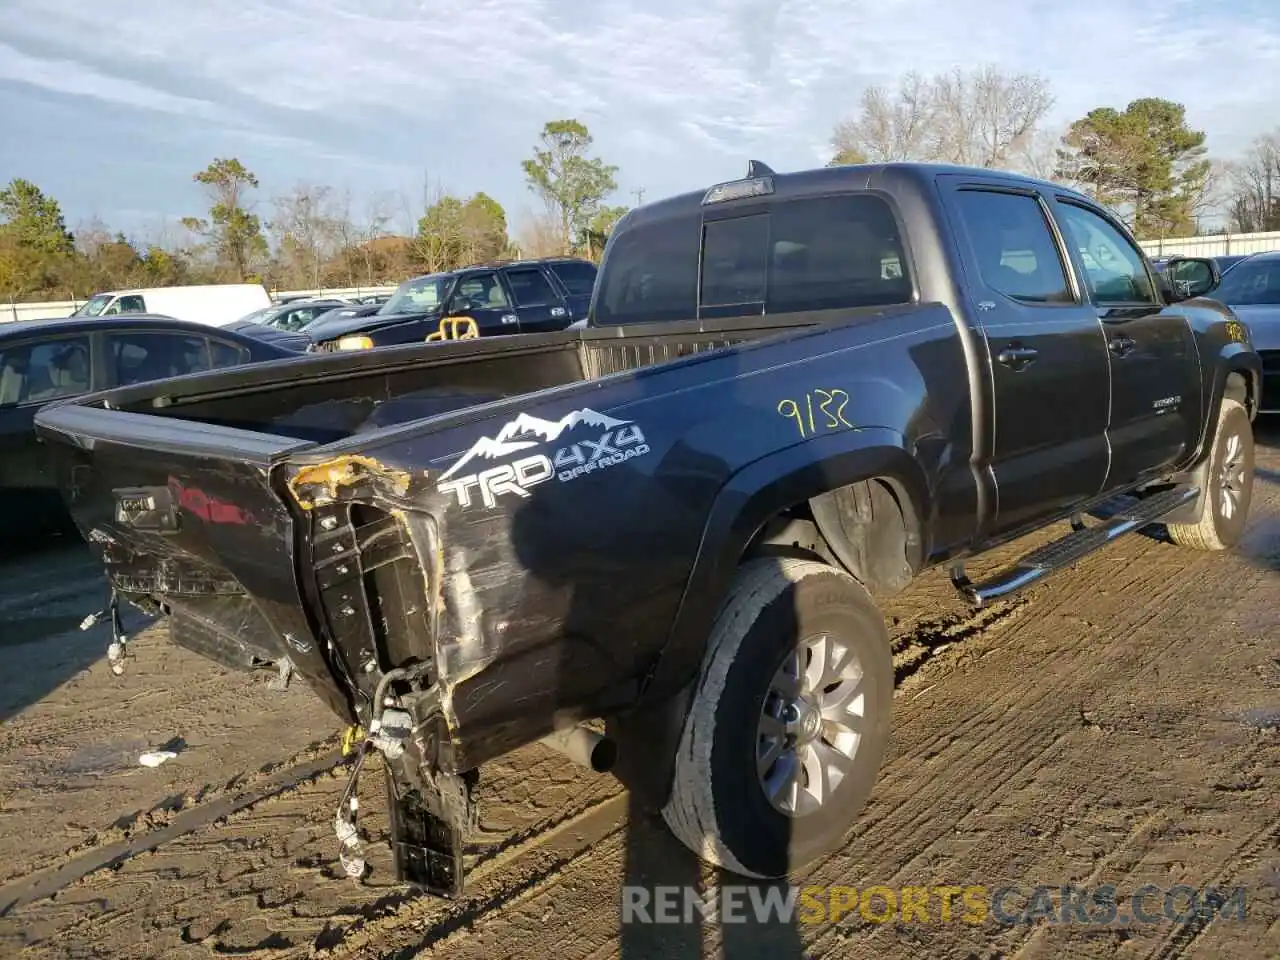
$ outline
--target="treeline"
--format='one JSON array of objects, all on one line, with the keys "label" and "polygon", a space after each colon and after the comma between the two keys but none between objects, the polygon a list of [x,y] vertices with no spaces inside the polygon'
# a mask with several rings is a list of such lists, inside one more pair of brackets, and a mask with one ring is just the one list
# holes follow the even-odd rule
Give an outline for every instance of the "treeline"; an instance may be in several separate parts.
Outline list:
[{"label": "treeline", "polygon": [[958,70],[927,76],[912,72],[902,77],[895,88],[873,87],[864,92],[857,113],[835,127],[832,143],[836,153],[832,163],[924,160],[1013,170],[1073,186],[1112,208],[1142,240],[1228,232],[1280,231],[1280,128],[1258,137],[1243,156],[1231,159],[1210,157],[1204,132],[1189,128],[1183,104],[1152,97],[1136,99],[1122,108],[1101,105],[1058,131],[1044,125],[1056,101],[1047,78],[1032,73],[1007,74],[989,66],[966,72]]},{"label": "treeline", "polygon": [[[543,202],[543,210],[513,236],[503,207],[485,192],[460,197],[427,182],[420,198],[390,191],[358,200],[329,186],[304,183],[265,199],[256,176],[237,158],[218,158],[192,177],[207,196],[208,210],[145,240],[126,237],[96,220],[68,230],[58,203],[28,180],[16,179],[0,192],[0,298],[22,300],[81,298],[98,289],[258,279],[274,289],[370,286],[397,282],[411,275],[491,259],[573,253],[597,259],[609,234],[626,208],[605,203],[616,190],[617,168],[592,155],[593,138],[583,123],[570,119],[549,122],[522,167],[529,189]],[[1076,187],[1110,206],[1143,240],[1209,233],[1280,231],[1280,130],[1259,136],[1241,157],[1211,157],[1204,132],[1189,128],[1183,105],[1159,98],[1139,98],[1122,107],[1100,106],[1057,131],[1045,125],[1056,101],[1048,81],[1037,74],[1008,74],[990,66],[931,75],[908,73],[895,86],[866,89],[854,115],[834,127],[832,164],[902,160],[927,160],[1021,171]]]},{"label": "treeline", "polygon": [[18,301],[81,298],[99,290],[193,283],[259,281],[276,290],[372,286],[399,282],[411,275],[494,259],[571,253],[597,259],[613,226],[627,209],[603,202],[616,191],[616,168],[591,154],[593,139],[583,123],[570,119],[547,122],[531,156],[521,164],[527,182],[544,206],[519,235],[511,235],[504,207],[484,192],[463,198],[425,182],[421,198],[387,191],[356,202],[349,192],[307,182],[263,200],[257,176],[237,158],[218,158],[192,177],[207,196],[206,214],[188,217],[145,240],[127,237],[95,219],[69,230],[58,202],[27,179],[14,179],[0,191],[0,298]]}]

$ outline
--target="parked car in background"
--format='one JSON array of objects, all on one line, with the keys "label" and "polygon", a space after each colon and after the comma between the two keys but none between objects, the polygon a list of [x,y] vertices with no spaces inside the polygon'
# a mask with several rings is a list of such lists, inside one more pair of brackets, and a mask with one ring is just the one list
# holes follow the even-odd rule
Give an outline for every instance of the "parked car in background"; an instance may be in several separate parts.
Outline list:
[{"label": "parked car in background", "polygon": [[1211,258],[1216,262],[1222,274],[1225,274],[1229,268],[1242,261],[1248,258],[1248,254],[1242,255],[1224,255]]},{"label": "parked car in background", "polygon": [[38,441],[33,429],[34,414],[44,403],[110,387],[299,355],[299,336],[291,334],[292,347],[278,338],[253,336],[229,327],[215,330],[204,324],[153,315],[127,314],[106,317],[62,318],[0,325],[0,495],[5,508],[0,514],[0,539],[34,535],[60,528],[71,529],[69,517],[55,487],[47,447]]},{"label": "parked car in background", "polygon": [[1260,413],[1280,414],[1280,250],[1243,257],[1222,275],[1222,279],[1209,296],[1229,306],[1248,329],[1251,340],[1262,361],[1263,377]]},{"label": "parked car in background", "polygon": [[245,283],[178,286],[103,292],[94,295],[72,314],[72,318],[108,317],[124,314],[145,314],[168,317],[215,326],[222,326],[239,320],[249,312],[273,306],[271,299],[263,285]]},{"label": "parked car in background", "polygon": [[353,303],[331,309],[315,318],[311,323],[316,324],[329,324],[337,320],[354,317],[366,317],[378,312],[382,304],[359,304]]},{"label": "parked car in background", "polygon": [[297,299],[258,310],[240,319],[285,331],[296,332],[322,315],[338,307],[351,306],[350,301],[335,297],[307,299]]},{"label": "parked car in background", "polygon": [[372,313],[328,316],[305,329],[320,351],[330,351],[418,343],[440,330],[442,321],[451,318],[474,320],[474,334],[481,336],[557,331],[586,316],[596,274],[596,265],[584,259],[560,257],[476,265],[452,271],[421,276],[404,282],[385,304]]}]

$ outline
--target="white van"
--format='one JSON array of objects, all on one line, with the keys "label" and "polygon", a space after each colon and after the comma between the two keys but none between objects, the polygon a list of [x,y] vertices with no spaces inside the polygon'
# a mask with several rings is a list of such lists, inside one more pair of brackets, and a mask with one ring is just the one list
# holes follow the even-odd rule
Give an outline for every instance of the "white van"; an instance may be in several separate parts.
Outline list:
[{"label": "white van", "polygon": [[270,296],[261,284],[244,283],[178,286],[105,292],[97,293],[71,315],[75,317],[94,317],[133,313],[157,314],[213,326],[222,326],[235,322],[249,313],[273,305]]}]

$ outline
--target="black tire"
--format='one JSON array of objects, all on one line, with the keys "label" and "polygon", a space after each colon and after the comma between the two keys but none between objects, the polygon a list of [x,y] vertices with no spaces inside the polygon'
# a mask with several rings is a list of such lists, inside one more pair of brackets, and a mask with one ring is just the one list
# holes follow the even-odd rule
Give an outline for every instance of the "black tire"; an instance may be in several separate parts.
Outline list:
[{"label": "black tire", "polygon": [[[1243,535],[1250,506],[1254,475],[1254,442],[1251,422],[1244,406],[1234,399],[1224,398],[1221,405],[1207,471],[1207,489],[1204,496],[1204,507],[1198,524],[1166,524],[1168,536],[1175,544],[1206,551],[1221,551],[1233,547]],[[1238,451],[1232,459],[1239,465],[1239,475],[1231,485],[1237,487],[1233,510],[1228,515],[1224,490],[1228,483],[1228,472],[1237,472],[1227,460],[1234,444],[1238,444]]]},{"label": "black tire", "polygon": [[[864,587],[844,572],[814,560],[773,557],[750,561],[741,568],[715,623],[677,754],[672,790],[662,815],[675,836],[702,859],[735,873],[756,878],[777,878],[836,849],[871,794],[888,741],[894,689],[892,657],[884,620]],[[848,771],[819,809],[799,817],[783,814],[770,803],[757,775],[757,725],[768,688],[782,662],[808,637],[825,634],[853,650],[861,665],[863,676],[857,689],[864,697],[862,735]]]}]

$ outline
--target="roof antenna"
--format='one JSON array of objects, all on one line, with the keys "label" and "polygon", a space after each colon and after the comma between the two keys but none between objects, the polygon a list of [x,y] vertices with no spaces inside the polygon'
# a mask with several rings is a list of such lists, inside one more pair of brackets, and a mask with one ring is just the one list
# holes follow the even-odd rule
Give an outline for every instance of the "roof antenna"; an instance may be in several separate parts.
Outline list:
[{"label": "roof antenna", "polygon": [[750,160],[748,164],[747,177],[749,179],[766,176],[774,176],[775,172],[763,162],[756,160]]}]

